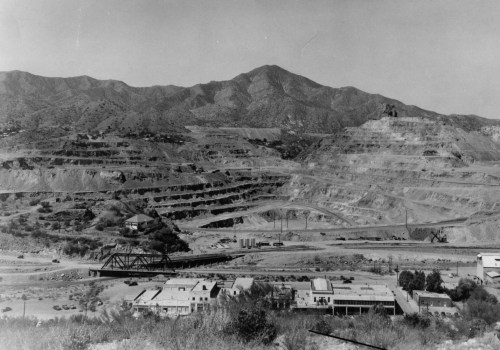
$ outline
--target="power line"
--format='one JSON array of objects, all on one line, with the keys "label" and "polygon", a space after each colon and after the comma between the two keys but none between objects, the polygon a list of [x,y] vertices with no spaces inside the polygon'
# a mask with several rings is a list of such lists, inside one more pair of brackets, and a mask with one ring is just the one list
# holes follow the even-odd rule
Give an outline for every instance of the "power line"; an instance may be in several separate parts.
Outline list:
[{"label": "power line", "polygon": [[327,334],[312,330],[309,330],[309,332],[314,333],[316,334],[330,337],[344,341],[353,343],[359,345],[365,346],[370,348],[382,350],[387,350],[387,349],[364,343],[359,342],[357,341],[344,338],[336,336],[329,334]]}]

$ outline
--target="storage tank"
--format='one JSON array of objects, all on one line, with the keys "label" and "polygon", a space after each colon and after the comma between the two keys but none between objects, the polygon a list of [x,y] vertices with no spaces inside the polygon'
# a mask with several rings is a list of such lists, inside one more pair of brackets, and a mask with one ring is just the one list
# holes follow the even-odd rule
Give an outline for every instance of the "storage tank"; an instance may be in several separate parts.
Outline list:
[{"label": "storage tank", "polygon": [[255,238],[252,238],[251,241],[251,247],[254,247],[252,248],[256,247],[256,242]]},{"label": "storage tank", "polygon": [[239,247],[241,248],[245,248],[245,243],[244,239],[239,239]]},{"label": "storage tank", "polygon": [[251,248],[250,241],[249,237],[248,239],[247,237],[245,240],[246,247]]}]

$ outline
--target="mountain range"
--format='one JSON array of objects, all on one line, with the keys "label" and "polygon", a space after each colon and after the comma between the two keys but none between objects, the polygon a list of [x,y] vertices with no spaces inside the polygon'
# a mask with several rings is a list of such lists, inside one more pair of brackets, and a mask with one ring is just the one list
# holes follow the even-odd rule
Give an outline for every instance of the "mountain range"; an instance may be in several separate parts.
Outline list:
[{"label": "mountain range", "polygon": [[116,80],[99,80],[86,76],[63,78],[43,77],[20,71],[0,72],[0,123],[23,128],[44,127],[58,127],[77,132],[97,130],[104,131],[185,131],[185,125],[248,127],[271,127],[298,133],[334,133],[347,126],[358,126],[371,119],[380,119],[384,114],[396,112],[399,117],[424,117],[440,120],[468,131],[475,130],[487,125],[499,125],[500,121],[483,118],[473,115],[443,115],[376,94],[369,94],[353,87],[334,88],[321,85],[299,75],[294,74],[279,67],[265,65],[226,81],[215,81],[190,87],[168,86],[133,87]]}]

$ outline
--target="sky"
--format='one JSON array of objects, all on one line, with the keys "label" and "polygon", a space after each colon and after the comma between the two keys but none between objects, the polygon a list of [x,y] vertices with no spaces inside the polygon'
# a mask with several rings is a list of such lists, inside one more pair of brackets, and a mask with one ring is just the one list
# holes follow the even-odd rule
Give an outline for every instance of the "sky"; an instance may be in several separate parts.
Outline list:
[{"label": "sky", "polygon": [[227,80],[265,64],[274,64],[323,84],[334,87],[353,86],[370,93],[376,93],[440,113],[476,114],[490,118],[500,118],[500,0],[428,0],[209,0],[0,0],[0,71],[20,70],[39,75],[64,77],[86,75],[99,79],[117,79],[134,86],[169,85],[189,86],[216,80]]}]

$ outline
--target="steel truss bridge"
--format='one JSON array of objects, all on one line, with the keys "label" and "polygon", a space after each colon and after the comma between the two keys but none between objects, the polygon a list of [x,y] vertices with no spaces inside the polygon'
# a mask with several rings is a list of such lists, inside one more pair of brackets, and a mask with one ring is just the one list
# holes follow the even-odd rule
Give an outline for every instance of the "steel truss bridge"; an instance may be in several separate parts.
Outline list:
[{"label": "steel truss bridge", "polygon": [[148,276],[162,274],[167,276],[172,276],[177,274],[176,269],[180,269],[215,263],[227,261],[231,260],[242,255],[208,254],[179,256],[169,257],[169,255],[124,253],[114,253],[108,258],[100,269],[89,269],[89,275],[98,276],[112,276],[116,277],[139,276]]}]

